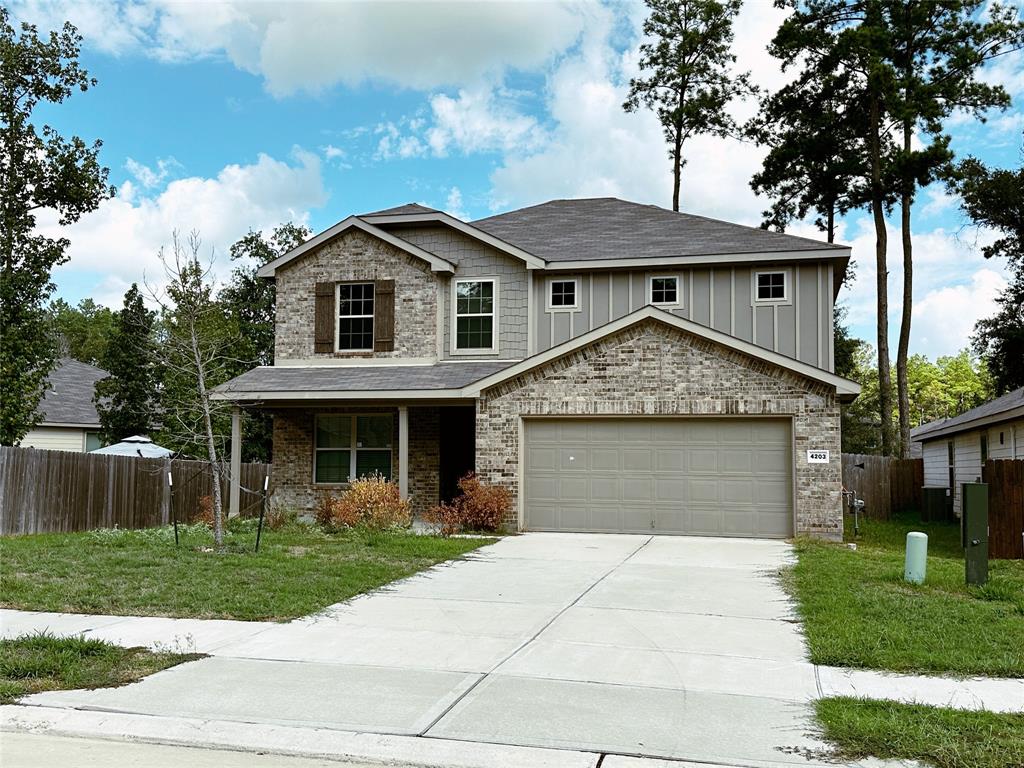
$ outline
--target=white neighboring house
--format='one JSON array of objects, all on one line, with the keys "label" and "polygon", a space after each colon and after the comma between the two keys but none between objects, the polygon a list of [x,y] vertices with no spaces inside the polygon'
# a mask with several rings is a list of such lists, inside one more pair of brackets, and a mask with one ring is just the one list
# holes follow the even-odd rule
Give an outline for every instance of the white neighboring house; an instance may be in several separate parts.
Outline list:
[{"label": "white neighboring house", "polygon": [[20,447],[77,452],[87,452],[102,447],[99,436],[100,422],[93,400],[96,382],[110,375],[102,369],[70,358],[61,358],[49,376],[47,390],[39,407],[41,421],[32,428],[19,443]]},{"label": "white neighboring house", "polygon": [[983,464],[989,459],[1024,459],[1024,386],[953,418],[923,425],[911,432],[912,441],[921,444],[924,467],[924,485],[954,489],[953,510],[958,518],[961,513],[960,484],[981,479]]}]

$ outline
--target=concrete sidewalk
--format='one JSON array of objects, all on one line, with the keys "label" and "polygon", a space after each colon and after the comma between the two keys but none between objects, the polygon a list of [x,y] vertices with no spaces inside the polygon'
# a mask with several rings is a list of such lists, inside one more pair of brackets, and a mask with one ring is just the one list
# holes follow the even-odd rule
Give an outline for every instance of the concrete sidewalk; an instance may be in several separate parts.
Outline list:
[{"label": "concrete sidewalk", "polygon": [[[45,627],[57,634],[78,634],[136,644],[174,645],[211,654],[210,658],[166,670],[126,688],[37,694],[26,699],[37,717],[81,718],[96,711],[142,723],[183,721],[273,729],[318,729],[316,733],[371,734],[419,745],[436,742],[540,749],[560,757],[605,755],[604,768],[638,756],[748,766],[809,765],[806,756],[828,750],[813,734],[809,702],[824,695],[862,695],[950,706],[1008,711],[1024,709],[1024,681],[923,678],[811,666],[791,605],[774,576],[793,556],[783,542],[618,535],[529,534],[506,538],[471,555],[306,618],[283,624],[68,616],[5,611],[0,618],[7,636]],[[8,728],[27,711],[27,706],[4,709]],[[74,735],[91,735],[85,723]]]}]

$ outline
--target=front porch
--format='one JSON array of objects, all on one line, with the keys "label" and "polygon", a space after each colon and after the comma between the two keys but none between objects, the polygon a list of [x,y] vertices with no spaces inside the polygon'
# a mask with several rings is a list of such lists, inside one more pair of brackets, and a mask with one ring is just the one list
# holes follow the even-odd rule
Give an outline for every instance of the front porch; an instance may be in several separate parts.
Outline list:
[{"label": "front porch", "polygon": [[[377,402],[324,401],[283,404],[248,405],[271,413],[273,420],[273,450],[270,503],[278,508],[293,509],[302,514],[311,514],[322,497],[344,493],[353,478],[378,472],[398,483],[402,497],[410,500],[416,518],[443,500],[448,501],[456,495],[458,478],[475,469],[475,401],[467,400],[423,403],[415,401]],[[232,420],[231,487],[229,498],[229,515],[238,513],[240,492],[237,482],[241,461],[241,407],[235,407]]]}]

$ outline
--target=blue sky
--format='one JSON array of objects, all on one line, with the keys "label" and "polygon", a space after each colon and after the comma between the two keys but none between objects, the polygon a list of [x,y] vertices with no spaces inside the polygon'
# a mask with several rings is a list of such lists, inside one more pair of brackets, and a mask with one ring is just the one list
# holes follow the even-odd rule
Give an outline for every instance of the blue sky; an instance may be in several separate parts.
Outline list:
[{"label": "blue sky", "polygon": [[[82,61],[100,85],[39,116],[65,131],[105,142],[101,155],[119,195],[63,233],[71,239],[71,261],[56,271],[57,294],[74,303],[86,295],[115,307],[132,281],[159,281],[157,253],[174,231],[198,230],[225,275],[227,246],[246,232],[293,219],[319,231],[350,214],[416,201],[471,219],[557,197],[613,196],[668,206],[671,198],[669,167],[659,127],[649,114],[627,115],[620,110],[629,78],[634,73],[644,7],[634,3],[483,2],[377,3],[88,3],[15,1],[12,14],[48,29],[71,19],[86,37]],[[911,350],[933,357],[963,348],[976,319],[989,314],[1006,277],[1005,265],[981,259],[977,246],[992,237],[969,226],[955,200],[939,186],[923,190],[915,207],[915,311]],[[689,143],[682,187],[683,210],[756,226],[767,203],[749,191],[749,177],[759,168],[762,150],[733,140],[701,137]],[[1020,163],[1024,128],[1024,55],[999,58],[983,75],[1008,87],[1016,104],[982,125],[964,116],[950,122],[955,150],[1004,167]],[[865,214],[843,220],[839,240],[853,245],[857,277],[842,293],[855,335],[874,340],[874,233]],[[737,68],[751,70],[760,86],[777,89],[787,79],[764,49],[784,14],[768,0],[748,0],[736,24]],[[898,238],[893,230],[890,265],[893,340],[898,330],[900,280]],[[754,103],[733,104],[738,119],[752,115]],[[40,229],[56,233],[60,227],[44,215]],[[790,230],[818,237],[808,222]]]}]

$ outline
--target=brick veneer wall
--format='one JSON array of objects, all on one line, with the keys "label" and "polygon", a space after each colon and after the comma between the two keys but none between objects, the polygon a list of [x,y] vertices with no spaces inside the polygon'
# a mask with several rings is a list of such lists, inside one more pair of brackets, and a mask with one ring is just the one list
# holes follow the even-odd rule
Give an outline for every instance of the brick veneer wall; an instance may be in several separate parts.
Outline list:
[{"label": "brick veneer wall", "polygon": [[[796,531],[830,539],[842,538],[839,406],[833,389],[796,374],[649,319],[485,391],[477,404],[477,472],[483,481],[507,486],[517,498],[507,524],[513,531],[518,525],[519,461],[519,418],[524,415],[793,415]],[[829,464],[807,464],[806,451],[810,448],[831,450]]]},{"label": "brick veneer wall", "polygon": [[[428,358],[437,356],[437,301],[438,277],[430,271],[429,264],[361,231],[347,232],[279,269],[276,274],[277,298],[275,333],[275,360],[345,357],[373,357]],[[393,352],[361,353],[314,353],[315,283],[378,279],[395,279],[395,343]]]},{"label": "brick veneer wall", "polygon": [[[353,408],[284,409],[273,412],[273,445],[274,457],[271,502],[276,506],[311,514],[321,496],[342,494],[347,485],[314,485],[313,480],[314,423],[316,414],[372,413],[381,412],[394,414],[394,430],[392,442],[392,475],[397,482],[399,470],[397,409],[384,407],[351,407]],[[439,412],[437,407],[409,407],[409,490],[414,514],[419,515],[437,503],[439,488],[438,482],[439,456],[438,445],[440,426]]]}]

